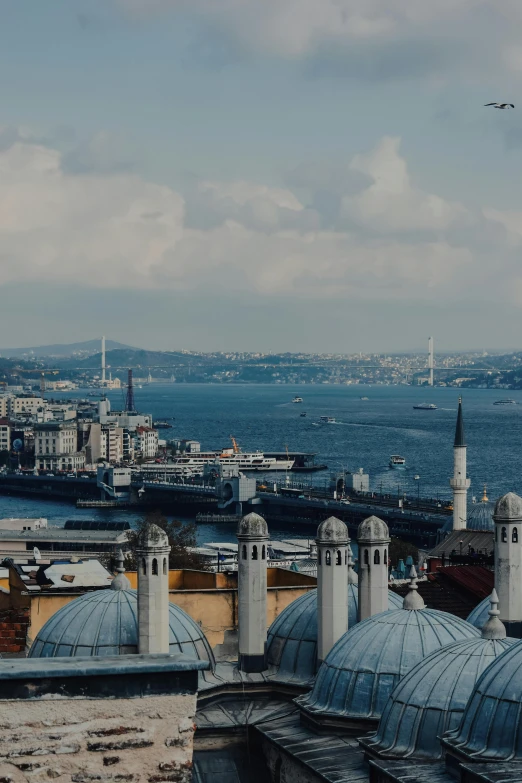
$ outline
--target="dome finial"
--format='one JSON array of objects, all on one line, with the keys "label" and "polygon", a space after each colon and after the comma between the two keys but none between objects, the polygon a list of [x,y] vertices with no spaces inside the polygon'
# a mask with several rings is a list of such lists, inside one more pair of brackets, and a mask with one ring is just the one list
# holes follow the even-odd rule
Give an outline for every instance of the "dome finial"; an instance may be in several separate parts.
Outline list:
[{"label": "dome finial", "polygon": [[489,618],[484,625],[482,629],[482,638],[487,639],[502,639],[506,638],[506,629],[499,617],[500,613],[498,607],[499,599],[496,591],[494,587],[490,597],[490,603]]},{"label": "dome finial", "polygon": [[481,502],[488,502],[487,491],[487,484],[485,483],[483,487],[483,494]]},{"label": "dome finial", "polygon": [[347,553],[348,558],[347,562],[348,566],[348,584],[358,584],[358,576],[353,567],[354,565],[353,557],[353,553],[350,544],[348,544]]},{"label": "dome finial", "polygon": [[111,587],[114,590],[127,590],[131,588],[130,580],[125,576],[124,559],[123,552],[120,548],[117,554],[117,564],[116,568],[117,576],[112,580]]},{"label": "dome finial", "polygon": [[418,582],[415,566],[413,565],[410,572],[410,583],[408,592],[405,597],[403,603],[403,609],[408,610],[420,610],[425,608],[425,604],[424,601],[418,592],[417,580]]}]

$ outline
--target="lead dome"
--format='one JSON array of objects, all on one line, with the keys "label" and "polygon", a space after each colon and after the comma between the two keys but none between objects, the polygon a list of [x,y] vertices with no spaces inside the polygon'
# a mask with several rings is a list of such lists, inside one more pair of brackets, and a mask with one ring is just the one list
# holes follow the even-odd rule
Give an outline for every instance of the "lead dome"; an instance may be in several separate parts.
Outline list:
[{"label": "lead dome", "polygon": [[266,522],[263,517],[253,512],[239,519],[237,530],[237,537],[268,538],[268,527]]},{"label": "lead dome", "polygon": [[439,739],[443,733],[458,727],[475,683],[488,666],[515,643],[515,639],[505,638],[505,627],[493,616],[499,614],[496,609],[497,595],[492,593],[490,615],[495,629],[494,638],[483,638],[472,638],[454,643],[435,651],[420,662],[399,682],[386,705],[376,735],[368,739],[363,739],[362,744],[369,752],[383,758],[400,758],[437,759],[443,755]]},{"label": "lead dome", "polygon": [[503,653],[486,669],[476,684],[467,705],[459,728],[443,736],[442,743],[444,748],[449,751],[454,749],[459,758],[482,762],[522,761],[522,718],[520,708],[522,701],[522,642],[518,642]]},{"label": "lead dome", "polygon": [[356,721],[356,728],[372,727],[376,725],[393,690],[401,678],[421,660],[434,651],[453,642],[478,637],[478,631],[465,621],[447,613],[426,608],[417,610],[399,610],[380,613],[361,622],[345,634],[332,649],[321,666],[311,693],[297,699],[301,709],[313,720],[324,720],[339,725],[349,725],[351,720]]},{"label": "lead dome", "polygon": [[[138,623],[137,590],[116,588],[90,592],[75,599],[56,612],[39,631],[30,649],[28,658],[138,654]],[[184,653],[200,660],[209,661],[213,669],[215,665],[213,653],[202,631],[195,621],[178,606],[170,602],[169,609],[169,653]]]},{"label": "lead dome", "polygon": [[[267,666],[276,668],[277,672],[274,677],[276,680],[297,685],[309,684],[316,674],[317,668],[317,642],[318,638],[317,615],[317,590],[314,589],[301,596],[286,607],[274,621],[268,630],[267,651]],[[358,622],[358,582],[348,582],[348,623],[350,628]],[[387,592],[391,611],[402,607],[403,599],[391,590]]]}]

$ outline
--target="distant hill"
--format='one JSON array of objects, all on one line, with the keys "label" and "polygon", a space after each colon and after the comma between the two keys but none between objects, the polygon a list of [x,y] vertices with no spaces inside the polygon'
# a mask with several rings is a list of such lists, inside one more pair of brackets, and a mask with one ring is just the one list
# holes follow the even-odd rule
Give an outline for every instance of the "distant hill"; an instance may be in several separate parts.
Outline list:
[{"label": "distant hill", "polygon": [[[12,358],[49,357],[71,357],[76,355],[87,356],[91,356],[100,352],[101,348],[101,339],[95,339],[87,341],[67,344],[56,344],[9,349],[0,349],[0,357]],[[106,339],[106,351],[115,350],[137,350],[131,347],[109,339]]]}]

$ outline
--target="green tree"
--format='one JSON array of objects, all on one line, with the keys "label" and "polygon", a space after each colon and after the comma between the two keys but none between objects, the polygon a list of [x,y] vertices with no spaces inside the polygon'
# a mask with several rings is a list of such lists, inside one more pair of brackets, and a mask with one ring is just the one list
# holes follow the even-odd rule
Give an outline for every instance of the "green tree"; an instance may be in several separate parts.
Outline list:
[{"label": "green tree", "polygon": [[135,528],[127,532],[130,550],[124,566],[130,570],[136,570],[137,565],[136,556],[140,534],[145,531],[149,524],[155,524],[165,532],[168,538],[171,549],[169,557],[169,569],[185,569],[208,570],[208,565],[205,560],[191,549],[197,546],[196,526],[193,522],[185,523],[175,520],[169,521],[160,511],[148,512],[143,519],[139,520]]},{"label": "green tree", "polygon": [[418,548],[412,544],[392,536],[389,548],[389,561],[393,566],[397,566],[399,560],[403,558],[404,562],[410,554],[416,567],[417,565],[419,555]]}]

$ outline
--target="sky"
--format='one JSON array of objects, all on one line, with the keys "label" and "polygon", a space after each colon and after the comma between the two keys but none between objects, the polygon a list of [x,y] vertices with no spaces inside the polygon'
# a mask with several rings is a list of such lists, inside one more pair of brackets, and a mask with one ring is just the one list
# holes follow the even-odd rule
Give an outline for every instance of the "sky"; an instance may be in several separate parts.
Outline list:
[{"label": "sky", "polygon": [[[522,4],[519,0],[438,0],[434,3],[405,0],[52,0],[0,1],[0,345],[11,347],[88,339],[104,334],[124,343],[158,349],[285,351],[404,351],[425,348],[430,334],[440,350],[521,348],[522,308]],[[483,107],[489,101],[512,101],[516,109],[504,111]]]}]

